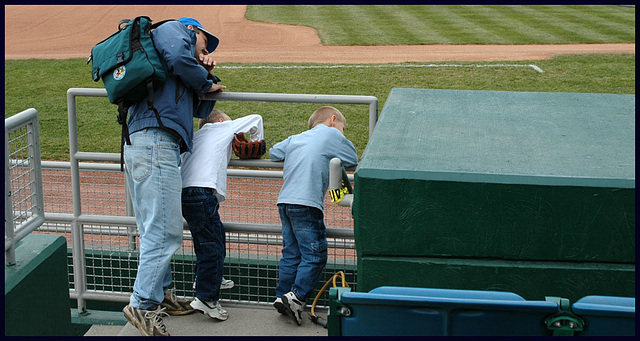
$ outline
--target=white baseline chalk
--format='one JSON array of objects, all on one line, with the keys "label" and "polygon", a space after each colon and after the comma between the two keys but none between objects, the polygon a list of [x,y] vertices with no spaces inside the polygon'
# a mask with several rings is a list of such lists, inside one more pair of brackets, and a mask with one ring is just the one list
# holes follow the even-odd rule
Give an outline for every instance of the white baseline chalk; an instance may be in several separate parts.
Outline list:
[{"label": "white baseline chalk", "polygon": [[216,69],[322,69],[345,68],[400,68],[423,67],[479,67],[477,68],[486,67],[528,67],[532,68],[539,73],[545,73],[542,69],[533,64],[524,65],[522,64],[470,64],[466,65],[460,64],[405,64],[383,65],[349,65],[340,64],[336,65],[298,65],[276,66],[217,66]]}]

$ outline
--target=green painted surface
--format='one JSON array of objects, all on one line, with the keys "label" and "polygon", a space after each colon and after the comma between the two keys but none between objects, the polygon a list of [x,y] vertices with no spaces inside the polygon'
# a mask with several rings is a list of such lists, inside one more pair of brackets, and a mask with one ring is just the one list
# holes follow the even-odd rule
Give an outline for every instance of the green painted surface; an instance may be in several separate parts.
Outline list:
[{"label": "green painted surface", "polygon": [[[431,256],[563,261],[635,262],[635,190],[589,187],[546,186],[432,181],[408,179],[389,180],[356,178],[359,200],[354,231],[359,255]],[[392,197],[398,200],[382,201],[382,197]]]},{"label": "green painted surface", "polygon": [[358,167],[358,173],[363,177],[394,179],[403,178],[450,181],[609,187],[622,188],[635,188],[635,95],[523,92],[407,89],[394,88],[391,92]]},{"label": "green painted surface", "polygon": [[[622,291],[635,297],[625,281],[618,287],[617,281],[635,269],[635,95],[627,95],[406,89],[393,89],[382,111],[377,125],[355,173],[354,226],[358,257],[358,291],[364,291],[399,280],[393,274],[402,277],[402,285],[431,286],[455,288],[458,283],[447,281],[457,269],[465,269],[457,275],[478,286],[466,289],[489,289],[504,286],[533,293],[528,287],[549,289],[544,295],[573,296],[570,292],[557,293],[536,272],[580,278],[587,294]],[[502,266],[503,276],[494,277],[485,262],[535,262],[538,270],[532,271]],[[454,269],[446,264],[432,268],[432,262],[404,262],[408,259],[460,259]],[[567,264],[603,266],[605,270],[582,276],[583,271]],[[389,265],[397,258],[399,268],[376,266],[376,259]]]},{"label": "green painted surface", "polygon": [[16,254],[17,264],[12,266],[5,266],[5,336],[68,336],[75,335],[71,322],[70,304],[67,271],[67,253],[66,240],[63,236],[31,233],[16,244]]},{"label": "green painted surface", "polygon": [[474,259],[399,257],[363,257],[359,264],[358,291],[367,292],[382,285],[477,290],[507,291],[515,293],[528,300],[544,300],[544,296],[557,296],[569,299],[573,303],[584,296],[595,295],[635,297],[635,265],[631,264],[550,262],[535,262]]}]

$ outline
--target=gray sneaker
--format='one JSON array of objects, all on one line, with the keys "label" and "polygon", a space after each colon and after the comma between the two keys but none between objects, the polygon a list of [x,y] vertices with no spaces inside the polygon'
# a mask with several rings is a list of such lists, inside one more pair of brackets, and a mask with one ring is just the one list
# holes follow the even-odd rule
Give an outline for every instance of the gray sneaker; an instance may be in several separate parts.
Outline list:
[{"label": "gray sneaker", "polygon": [[195,309],[212,318],[217,319],[222,321],[227,320],[228,316],[228,312],[221,307],[219,301],[211,302],[202,301],[196,297],[190,305]]},{"label": "gray sneaker", "polygon": [[165,312],[170,315],[184,315],[192,313],[195,311],[190,304],[191,301],[183,299],[178,298],[175,294],[175,289],[168,289],[165,293],[163,302],[161,303],[161,307],[166,309]]},{"label": "gray sneaker", "polygon": [[301,325],[303,319],[302,314],[304,310],[305,303],[298,299],[294,292],[289,292],[282,296],[282,302],[286,309],[287,314],[299,325]]},{"label": "gray sneaker", "polygon": [[167,330],[161,315],[169,315],[164,310],[164,308],[155,308],[152,310],[144,310],[133,307],[129,304],[122,310],[127,320],[134,326],[145,336],[170,336]]}]

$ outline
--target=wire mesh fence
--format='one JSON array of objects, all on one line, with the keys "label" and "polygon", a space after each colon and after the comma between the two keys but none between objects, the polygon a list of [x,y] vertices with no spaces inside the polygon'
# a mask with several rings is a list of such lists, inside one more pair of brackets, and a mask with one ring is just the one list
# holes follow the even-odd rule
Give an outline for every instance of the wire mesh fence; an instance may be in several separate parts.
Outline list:
[{"label": "wire mesh fence", "polygon": [[44,213],[42,187],[38,114],[37,110],[31,108],[15,115],[5,120],[5,265],[16,265],[15,248],[16,243],[41,225],[44,220]]},{"label": "wire mesh fence", "polygon": [[[276,201],[283,179],[267,179],[256,177],[239,177],[229,176],[227,188],[227,199],[221,203],[220,214],[224,224],[231,226],[226,233],[227,256],[225,262],[224,277],[236,283],[233,288],[221,291],[221,299],[235,302],[259,304],[271,304],[275,298],[275,292],[282,241],[282,235],[273,229],[280,224]],[[83,224],[84,260],[87,292],[112,293],[131,293],[135,278],[138,261],[139,242],[136,227],[107,224]],[[80,194],[82,205],[82,214],[127,216],[124,173],[113,171],[80,170]],[[338,271],[344,272],[349,284],[354,288],[356,281],[356,252],[353,238],[345,238],[341,233],[341,237],[328,237],[329,260],[313,297],[317,295],[322,285]],[[45,213],[69,213],[73,211],[69,169],[43,167],[43,178]],[[195,255],[189,229],[184,229],[182,247],[175,254],[172,261],[173,284],[178,296],[195,297]],[[325,223],[327,227],[353,230],[353,223],[350,208],[331,204],[328,195],[325,199]],[[71,223],[48,218],[37,233],[55,233],[66,237],[68,245],[72,245]],[[73,256],[69,253],[69,282],[71,290],[75,290]],[[320,296],[317,306],[328,306],[326,293]],[[249,231],[244,231],[238,224],[256,225]],[[262,230],[263,225],[271,227]]]}]

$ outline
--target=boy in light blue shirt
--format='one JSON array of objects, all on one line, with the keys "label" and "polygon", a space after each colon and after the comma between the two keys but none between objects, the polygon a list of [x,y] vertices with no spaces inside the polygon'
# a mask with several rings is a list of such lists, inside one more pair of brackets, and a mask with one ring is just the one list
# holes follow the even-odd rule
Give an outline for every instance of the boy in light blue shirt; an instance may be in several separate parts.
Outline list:
[{"label": "boy in light blue shirt", "polygon": [[357,165],[357,153],[353,143],[344,136],[346,120],[341,112],[330,106],[323,106],[315,111],[309,119],[309,130],[290,137],[276,144],[269,150],[270,158],[274,161],[284,161],[283,174],[284,182],[278,197],[277,204],[282,225],[283,246],[279,269],[279,279],[276,288],[276,299],[273,306],[281,313],[289,315],[299,326],[302,322],[302,313],[307,300],[315,287],[327,261],[327,243],[323,212],[324,197],[328,187],[329,177],[329,165],[331,158],[340,158],[346,167]]}]

